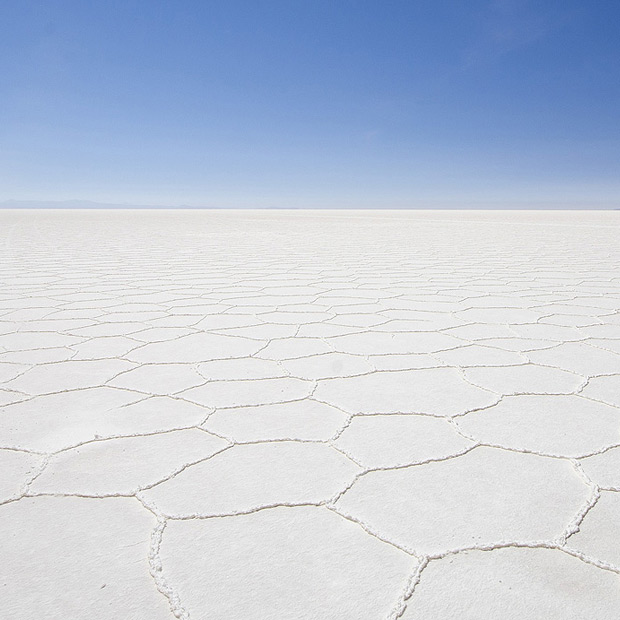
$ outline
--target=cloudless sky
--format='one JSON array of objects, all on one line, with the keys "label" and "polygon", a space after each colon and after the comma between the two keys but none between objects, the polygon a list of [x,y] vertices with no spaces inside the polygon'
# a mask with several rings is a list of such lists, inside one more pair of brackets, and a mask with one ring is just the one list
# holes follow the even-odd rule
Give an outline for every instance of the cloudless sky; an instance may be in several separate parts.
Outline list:
[{"label": "cloudless sky", "polygon": [[6,1],[0,3],[0,199],[51,200],[79,199],[144,204],[262,207],[535,206],[620,206],[620,2],[616,0],[247,0],[76,0]]}]

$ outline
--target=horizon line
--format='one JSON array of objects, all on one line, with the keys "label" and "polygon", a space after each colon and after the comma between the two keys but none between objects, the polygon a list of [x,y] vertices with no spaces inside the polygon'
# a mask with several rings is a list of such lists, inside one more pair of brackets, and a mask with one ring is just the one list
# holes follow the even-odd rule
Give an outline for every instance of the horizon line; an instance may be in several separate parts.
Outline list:
[{"label": "horizon line", "polygon": [[429,200],[407,205],[371,206],[367,205],[351,206],[344,205],[336,206],[289,206],[275,205],[258,207],[237,205],[231,206],[172,204],[144,204],[104,202],[83,199],[55,200],[21,200],[9,199],[0,202],[0,209],[71,209],[150,210],[249,210],[318,210],[325,211],[348,210],[502,210],[588,210],[613,211],[620,210],[620,202],[596,201],[589,203],[582,201],[512,201],[490,200],[436,201]]}]

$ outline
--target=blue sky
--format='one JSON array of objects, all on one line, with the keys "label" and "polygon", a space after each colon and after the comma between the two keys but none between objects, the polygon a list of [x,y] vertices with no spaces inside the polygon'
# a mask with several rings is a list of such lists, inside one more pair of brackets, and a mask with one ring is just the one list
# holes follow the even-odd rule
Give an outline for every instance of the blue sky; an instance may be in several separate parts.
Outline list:
[{"label": "blue sky", "polygon": [[616,1],[408,0],[207,1],[174,0],[28,1],[0,3],[0,200],[88,200],[120,203],[249,207],[568,206],[620,207],[620,3]]}]

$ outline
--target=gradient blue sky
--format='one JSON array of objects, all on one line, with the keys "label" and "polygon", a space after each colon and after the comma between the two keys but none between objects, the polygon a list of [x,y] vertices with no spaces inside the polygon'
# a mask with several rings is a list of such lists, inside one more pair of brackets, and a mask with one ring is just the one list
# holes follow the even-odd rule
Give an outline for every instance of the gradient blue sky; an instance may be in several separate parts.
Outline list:
[{"label": "gradient blue sky", "polygon": [[333,0],[207,1],[171,0],[23,1],[0,3],[0,199],[49,200],[82,199],[123,203],[254,207],[559,206],[620,207],[620,2],[604,0],[495,0]]}]

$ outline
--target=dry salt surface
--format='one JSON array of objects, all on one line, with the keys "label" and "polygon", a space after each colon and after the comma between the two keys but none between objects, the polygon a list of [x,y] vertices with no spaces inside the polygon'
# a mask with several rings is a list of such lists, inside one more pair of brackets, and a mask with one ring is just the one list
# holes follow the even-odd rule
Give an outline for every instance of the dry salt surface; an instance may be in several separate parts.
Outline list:
[{"label": "dry salt surface", "polygon": [[620,598],[620,212],[410,212],[160,211],[1,211],[0,220],[0,615],[13,620],[173,620],[295,619],[300,620],[608,620],[618,616]]}]

